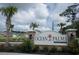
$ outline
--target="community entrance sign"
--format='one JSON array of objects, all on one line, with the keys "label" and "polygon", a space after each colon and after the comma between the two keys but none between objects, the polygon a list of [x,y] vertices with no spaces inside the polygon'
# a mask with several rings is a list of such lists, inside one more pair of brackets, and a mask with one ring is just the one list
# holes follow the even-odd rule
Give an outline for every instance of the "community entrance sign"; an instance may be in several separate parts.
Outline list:
[{"label": "community entrance sign", "polygon": [[67,42],[68,40],[66,35],[58,34],[60,33],[50,32],[41,32],[43,33],[36,34],[34,38],[34,44],[37,45],[67,45]]}]

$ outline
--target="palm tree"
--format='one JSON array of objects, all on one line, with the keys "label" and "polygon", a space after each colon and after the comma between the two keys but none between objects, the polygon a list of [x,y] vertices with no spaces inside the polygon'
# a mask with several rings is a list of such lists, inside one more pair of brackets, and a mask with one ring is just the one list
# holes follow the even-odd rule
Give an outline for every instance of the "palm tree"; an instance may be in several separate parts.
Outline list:
[{"label": "palm tree", "polygon": [[0,10],[1,14],[5,16],[6,18],[6,26],[7,38],[7,42],[6,40],[7,44],[9,39],[10,39],[10,35],[11,31],[10,32],[11,26],[11,19],[13,15],[17,12],[17,8],[13,6],[7,6],[9,7],[4,7],[0,8]]},{"label": "palm tree", "polygon": [[60,33],[63,33],[63,26],[67,24],[61,23],[58,24],[58,25],[60,28]]},{"label": "palm tree", "polygon": [[39,26],[38,24],[32,22],[30,25],[30,28],[34,29],[33,30]]}]

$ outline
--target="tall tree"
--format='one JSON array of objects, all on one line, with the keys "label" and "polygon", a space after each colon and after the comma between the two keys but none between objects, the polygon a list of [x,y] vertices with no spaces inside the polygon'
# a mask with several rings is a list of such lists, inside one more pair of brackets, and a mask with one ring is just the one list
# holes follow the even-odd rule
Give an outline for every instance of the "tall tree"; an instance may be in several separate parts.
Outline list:
[{"label": "tall tree", "polygon": [[7,6],[9,7],[4,7],[0,8],[0,11],[2,14],[3,15],[6,17],[6,26],[7,38],[7,44],[9,39],[10,39],[10,35],[11,31],[10,30],[12,25],[11,24],[11,19],[13,15],[17,12],[17,8],[13,6]]},{"label": "tall tree", "polygon": [[60,31],[58,32],[63,33],[63,26],[67,25],[64,23],[59,23],[58,26],[60,27]]},{"label": "tall tree", "polygon": [[[69,21],[73,24],[76,18],[76,14],[79,12],[77,8],[75,7],[79,6],[79,4],[73,4],[75,5],[68,6],[68,7],[65,11],[60,14],[60,16],[64,16],[68,18],[68,23]],[[74,29],[74,26],[73,27]]]},{"label": "tall tree", "polygon": [[30,25],[30,28],[34,29],[33,30],[39,26],[38,24],[32,22]]}]

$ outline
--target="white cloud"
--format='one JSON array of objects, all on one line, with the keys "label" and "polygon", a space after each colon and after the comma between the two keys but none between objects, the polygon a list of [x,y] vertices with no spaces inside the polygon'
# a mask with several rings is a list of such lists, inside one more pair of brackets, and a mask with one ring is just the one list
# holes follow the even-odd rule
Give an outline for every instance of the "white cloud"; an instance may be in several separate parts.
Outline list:
[{"label": "white cloud", "polygon": [[[59,13],[64,12],[62,11],[66,9],[68,5],[71,5],[69,4],[54,4],[56,5],[52,4],[43,4],[44,3],[38,4],[34,4],[30,3],[22,4],[24,3],[20,4],[15,4],[17,3],[13,4],[10,4],[16,6],[18,8],[18,12],[13,16],[12,21],[12,22],[15,26],[14,25],[14,30],[25,31],[29,29],[29,25],[31,22],[35,22],[39,24],[40,26],[40,28],[38,29],[45,30],[50,30],[49,26],[47,26],[47,17],[50,16],[51,18],[50,19],[56,22],[55,23],[55,24],[59,23],[60,22],[65,22],[66,19],[64,17],[60,17],[59,14]],[[1,17],[0,22],[1,25],[0,25],[2,28],[0,29],[4,29],[5,28],[5,27],[6,26],[1,24],[1,22],[5,23],[5,20],[2,19],[6,19],[4,17],[0,15],[0,19]],[[0,4],[0,7],[4,6],[8,6],[8,4]],[[50,9],[48,9],[48,5],[50,6]],[[56,25],[54,26],[58,27]],[[4,28],[2,27],[4,26]]]},{"label": "white cloud", "polygon": [[[23,26],[26,30],[28,28],[24,26],[31,23],[31,22],[35,22],[39,24],[41,26],[46,26],[46,20],[49,14],[48,11],[47,6],[44,4],[37,4],[33,6],[36,6],[34,8],[30,8],[27,10],[21,10],[17,12],[14,16],[12,20],[13,24],[17,27],[16,28],[19,28],[19,30],[23,28]],[[23,25],[19,27],[18,25],[20,25],[18,24]],[[15,29],[15,30],[16,30],[17,29]]]},{"label": "white cloud", "polygon": [[75,16],[78,18],[79,18],[79,13]]},{"label": "white cloud", "polygon": [[21,25],[26,24],[29,22],[30,22],[34,20],[34,15],[32,11],[26,12],[28,11],[21,11],[17,13],[13,18],[13,21],[14,23],[23,24]]},{"label": "white cloud", "polygon": [[45,31],[53,31],[49,28],[47,27],[42,27],[44,26],[36,28],[36,30]]},{"label": "white cloud", "polygon": [[34,9],[36,17],[40,19],[44,19],[47,18],[48,14],[49,15],[47,7],[45,4],[38,4],[38,6]]},{"label": "white cloud", "polygon": [[19,31],[17,30],[21,31],[25,31],[29,30],[29,26],[27,25],[16,25],[18,26],[14,26],[14,30]]},{"label": "white cloud", "polygon": [[66,17],[62,17],[58,15],[60,14],[56,13],[55,14],[51,16],[52,20],[59,23],[64,22],[68,19],[64,18]]}]

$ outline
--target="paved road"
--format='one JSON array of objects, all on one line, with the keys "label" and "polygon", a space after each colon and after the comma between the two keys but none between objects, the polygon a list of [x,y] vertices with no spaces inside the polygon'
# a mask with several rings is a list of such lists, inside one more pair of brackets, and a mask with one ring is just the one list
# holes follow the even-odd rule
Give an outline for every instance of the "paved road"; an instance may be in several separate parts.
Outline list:
[{"label": "paved road", "polygon": [[[0,52],[0,55],[46,55],[44,54],[34,54],[22,53],[18,53],[6,52]],[[69,53],[51,53],[53,54],[49,54],[52,55],[73,55]]]},{"label": "paved road", "polygon": [[38,54],[33,54],[21,53],[17,53],[5,52],[0,52],[0,55],[36,55]]}]

